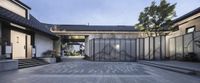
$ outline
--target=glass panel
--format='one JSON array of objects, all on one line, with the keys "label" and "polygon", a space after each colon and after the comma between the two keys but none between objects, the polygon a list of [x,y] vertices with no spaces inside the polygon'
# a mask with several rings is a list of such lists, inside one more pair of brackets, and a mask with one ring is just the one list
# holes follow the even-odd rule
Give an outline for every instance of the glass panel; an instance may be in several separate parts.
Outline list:
[{"label": "glass panel", "polygon": [[127,39],[125,42],[126,46],[126,50],[125,54],[126,56],[126,61],[130,61],[132,57],[131,56],[131,52],[130,54],[131,48],[130,44],[131,46],[130,42],[131,44],[130,40]]},{"label": "glass panel", "polygon": [[196,32],[194,35],[194,51],[197,55],[198,60],[200,60],[200,32]]},{"label": "glass panel", "polygon": [[132,40],[131,43],[131,51],[132,57],[131,61],[135,61],[136,53],[136,44],[135,46],[136,42],[135,44],[136,40]]},{"label": "glass panel", "polygon": [[[137,45],[137,49],[140,49],[140,41],[139,43],[140,39],[136,39],[137,42],[136,47]],[[136,50],[138,51],[135,53],[137,53],[137,57],[140,57],[140,50]]]},{"label": "glass panel", "polygon": [[153,50],[154,46],[153,48],[154,42],[154,38],[152,36],[150,39],[150,60],[153,60],[154,56],[153,54],[154,48]]},{"label": "glass panel", "polygon": [[115,43],[115,46],[116,54],[115,54],[117,58],[117,61],[120,61],[120,48],[121,48],[120,44],[120,40],[118,38]]},{"label": "glass panel", "polygon": [[120,59],[121,61],[125,61],[126,59],[125,55],[126,57],[125,52],[125,48],[126,50],[125,45],[125,40],[121,40],[121,41],[120,45],[121,43],[120,55],[121,56]]},{"label": "glass panel", "polygon": [[149,60],[149,38],[145,38],[145,59],[148,60]]},{"label": "glass panel", "polygon": [[156,37],[155,40],[155,58],[156,60],[160,60],[160,37]]},{"label": "glass panel", "polygon": [[[94,40],[90,40],[90,53],[91,55],[94,49],[95,56],[94,57],[96,61],[135,61],[136,51],[135,51],[136,49],[135,40],[131,39],[92,39]],[[92,44],[93,42],[91,41],[94,41],[94,45]]]},{"label": "glass panel", "polygon": [[177,60],[181,60],[183,57],[183,39],[182,41],[183,37],[181,35],[180,37],[176,37],[176,58]]},{"label": "glass panel", "polygon": [[99,49],[99,57],[100,61],[103,61],[104,59],[105,54],[105,50],[104,49],[106,48],[104,44],[104,40],[102,39],[99,40],[99,46],[100,44]]},{"label": "glass panel", "polygon": [[139,50],[140,48],[139,52],[140,50],[140,55],[139,55],[141,60],[142,58],[143,60],[144,52],[144,46],[143,48],[144,44],[144,39],[140,39],[139,43],[140,41],[140,46]]},{"label": "glass panel", "polygon": [[166,37],[164,36],[162,36],[162,42],[161,40],[162,48],[161,46],[162,50],[161,56],[162,58],[160,59],[165,59],[166,53]]},{"label": "glass panel", "polygon": [[175,59],[175,40],[176,39],[172,38],[170,39],[169,40],[169,47],[170,59]]},{"label": "glass panel", "polygon": [[106,39],[105,42],[104,46],[105,45],[106,46],[104,51],[105,51],[104,55],[105,57],[105,61],[109,61],[110,60],[110,56],[109,52],[110,50],[110,46],[109,39]]},{"label": "glass panel", "polygon": [[95,50],[95,60],[99,60],[100,58],[99,47],[100,47],[99,43],[99,39],[94,39],[95,43],[95,48],[94,46]]},{"label": "glass panel", "polygon": [[110,51],[109,52],[111,57],[111,61],[116,61],[117,57],[115,54],[116,52],[115,45],[115,41],[116,40],[112,39],[110,41]]},{"label": "glass panel", "polygon": [[188,55],[188,53],[193,52],[193,39],[192,34],[188,34],[184,35],[184,55]]}]

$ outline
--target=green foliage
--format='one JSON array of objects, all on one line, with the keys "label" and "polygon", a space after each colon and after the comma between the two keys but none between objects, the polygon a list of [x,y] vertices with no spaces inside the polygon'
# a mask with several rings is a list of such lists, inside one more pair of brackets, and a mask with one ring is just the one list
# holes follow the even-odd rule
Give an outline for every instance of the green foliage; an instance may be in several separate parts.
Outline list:
[{"label": "green foliage", "polygon": [[81,55],[79,51],[75,52],[77,51],[69,51],[71,52],[67,52],[66,51],[65,56],[80,56]]},{"label": "green foliage", "polygon": [[189,52],[187,56],[186,54],[183,58],[183,61],[188,61],[197,62],[198,61],[198,57],[197,54],[196,54],[192,52],[190,54]]},{"label": "green foliage", "polygon": [[47,50],[47,51],[42,53],[43,57],[46,58],[55,58],[56,56],[56,52],[51,50]]},{"label": "green foliage", "polygon": [[6,59],[6,55],[5,54],[1,54],[3,55],[0,55],[0,60],[2,60]]},{"label": "green foliage", "polygon": [[156,3],[154,0],[151,4],[151,6],[145,8],[143,12],[140,13],[138,21],[140,22],[134,26],[139,30],[144,31],[146,32],[148,36],[152,36],[152,32],[157,35],[162,35],[162,34],[166,27],[169,28],[172,26],[172,18],[176,16],[175,9],[176,4],[171,4],[166,1],[166,0],[161,0],[160,4],[156,5]]},{"label": "green foliage", "polygon": [[195,41],[194,41],[196,45],[200,48],[200,39]]}]

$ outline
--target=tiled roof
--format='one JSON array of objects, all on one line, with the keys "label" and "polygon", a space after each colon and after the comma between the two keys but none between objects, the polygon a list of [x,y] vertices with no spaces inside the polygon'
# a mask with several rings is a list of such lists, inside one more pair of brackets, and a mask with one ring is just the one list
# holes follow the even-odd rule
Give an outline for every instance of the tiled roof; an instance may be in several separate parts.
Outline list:
[{"label": "tiled roof", "polygon": [[51,32],[46,27],[45,29],[45,25],[42,23],[41,23],[31,15],[30,14],[30,18],[29,20],[14,13],[4,8],[0,7],[0,19],[4,19],[3,20],[18,24],[19,25],[24,26],[28,28],[35,29],[33,30],[39,31],[46,34],[47,35],[51,36],[52,37],[57,38],[57,36]]},{"label": "tiled roof", "polygon": [[173,23],[176,23],[185,19],[198,13],[200,13],[200,7],[198,7],[198,8],[180,17],[174,20]]},{"label": "tiled roof", "polygon": [[47,24],[46,27],[47,25],[50,29],[50,27],[55,27],[55,26],[59,29],[61,30],[72,31],[139,31],[133,27],[135,26],[110,26],[96,25],[56,25]]},{"label": "tiled roof", "polygon": [[13,0],[15,1],[29,9],[31,9],[31,8],[19,0]]}]

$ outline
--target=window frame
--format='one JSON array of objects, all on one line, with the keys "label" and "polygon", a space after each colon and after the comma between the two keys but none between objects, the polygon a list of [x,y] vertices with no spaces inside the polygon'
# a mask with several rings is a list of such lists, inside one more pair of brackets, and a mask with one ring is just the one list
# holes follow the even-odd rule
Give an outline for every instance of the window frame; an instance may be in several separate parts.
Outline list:
[{"label": "window frame", "polygon": [[[196,31],[196,26],[193,26],[186,28],[186,32],[185,30],[186,34],[188,33],[191,33]],[[193,29],[195,30],[188,32],[190,29],[194,28]]]}]

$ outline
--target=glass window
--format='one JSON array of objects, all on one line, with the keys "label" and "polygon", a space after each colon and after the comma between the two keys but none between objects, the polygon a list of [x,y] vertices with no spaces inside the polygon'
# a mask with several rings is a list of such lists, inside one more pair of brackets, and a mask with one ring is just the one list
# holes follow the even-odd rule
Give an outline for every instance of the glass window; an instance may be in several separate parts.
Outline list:
[{"label": "glass window", "polygon": [[191,27],[190,27],[186,29],[186,33],[190,33],[195,31],[195,26]]}]

